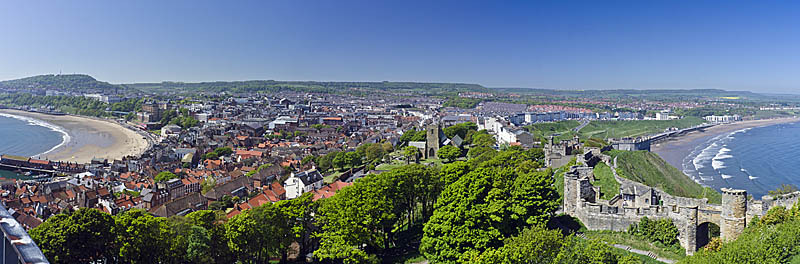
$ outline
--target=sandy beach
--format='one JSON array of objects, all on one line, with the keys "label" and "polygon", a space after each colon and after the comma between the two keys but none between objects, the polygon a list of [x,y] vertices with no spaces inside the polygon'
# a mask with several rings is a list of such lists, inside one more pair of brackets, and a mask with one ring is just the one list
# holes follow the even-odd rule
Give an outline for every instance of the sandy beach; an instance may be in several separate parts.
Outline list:
[{"label": "sandy beach", "polygon": [[701,131],[693,132],[683,136],[670,139],[651,146],[651,151],[656,153],[669,163],[680,170],[683,170],[682,165],[683,159],[691,153],[697,146],[702,144],[714,137],[746,128],[769,126],[778,124],[800,122],[800,118],[778,118],[774,119],[754,120],[742,121],[731,123],[718,125]]},{"label": "sandy beach", "polygon": [[84,163],[90,162],[93,158],[120,159],[125,156],[134,156],[139,155],[149,147],[149,142],[141,135],[113,121],[100,119],[66,115],[61,116],[27,112],[18,110],[2,109],[0,112],[38,119],[63,128],[70,135],[70,140],[64,145],[57,148],[38,157],[44,159]]}]

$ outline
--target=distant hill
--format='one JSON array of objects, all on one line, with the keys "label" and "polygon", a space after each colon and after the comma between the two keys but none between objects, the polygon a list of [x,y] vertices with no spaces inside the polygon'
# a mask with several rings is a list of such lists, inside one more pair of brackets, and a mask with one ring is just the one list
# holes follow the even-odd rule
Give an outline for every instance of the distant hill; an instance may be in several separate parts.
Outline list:
[{"label": "distant hill", "polygon": [[202,92],[213,93],[227,92],[232,93],[254,93],[258,92],[271,93],[287,91],[302,92],[345,93],[366,93],[382,91],[386,92],[401,93],[405,92],[423,94],[438,94],[470,91],[479,92],[489,92],[489,89],[477,84],[449,83],[388,82],[331,82],[297,81],[253,80],[249,81],[211,82],[190,83],[178,82],[145,83],[125,84],[125,86],[146,92],[161,93],[198,93]]},{"label": "distant hill", "polygon": [[158,94],[209,93],[219,93],[223,92],[234,93],[273,93],[290,91],[299,92],[341,93],[362,94],[380,92],[403,93],[412,93],[426,95],[437,95],[446,93],[469,92],[488,92],[492,90],[477,84],[451,83],[386,82],[326,82],[304,81],[285,81],[263,80],[205,82],[192,83],[177,82],[114,84],[97,80],[91,76],[83,74],[50,74],[48,75],[40,75],[14,80],[0,81],[0,90],[15,91],[23,90],[27,92],[53,90],[75,93],[117,93],[144,92]]},{"label": "distant hill", "polygon": [[0,82],[0,89],[9,90],[25,90],[29,91],[42,90],[58,90],[66,92],[87,93],[119,93],[126,89],[118,85],[114,85],[106,82],[99,81],[89,75],[81,74],[63,74],[55,75],[51,74],[49,75],[39,75],[20,79],[4,81]]},{"label": "distant hill", "polygon": [[800,100],[800,96],[796,95],[775,95],[761,94],[748,91],[729,91],[718,89],[651,89],[647,90],[625,89],[597,90],[568,90],[546,89],[522,88],[494,88],[495,91],[532,95],[553,96],[577,98],[617,98],[624,99],[628,98],[645,99],[673,99],[677,101],[681,100],[701,98],[740,99],[759,100],[770,100],[774,99],[795,100]]}]

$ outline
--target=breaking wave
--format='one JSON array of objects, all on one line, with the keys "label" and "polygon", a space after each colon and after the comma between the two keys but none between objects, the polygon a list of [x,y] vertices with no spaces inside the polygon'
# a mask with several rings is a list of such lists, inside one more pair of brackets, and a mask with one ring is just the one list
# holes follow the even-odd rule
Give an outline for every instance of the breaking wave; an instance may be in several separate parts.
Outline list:
[{"label": "breaking wave", "polygon": [[71,139],[70,135],[61,127],[48,123],[44,121],[28,117],[4,113],[0,113],[0,116],[11,118],[27,122],[30,126],[38,126],[47,128],[62,135],[62,141],[48,150],[44,152],[32,156],[41,156],[47,154],[64,145],[68,143]]}]

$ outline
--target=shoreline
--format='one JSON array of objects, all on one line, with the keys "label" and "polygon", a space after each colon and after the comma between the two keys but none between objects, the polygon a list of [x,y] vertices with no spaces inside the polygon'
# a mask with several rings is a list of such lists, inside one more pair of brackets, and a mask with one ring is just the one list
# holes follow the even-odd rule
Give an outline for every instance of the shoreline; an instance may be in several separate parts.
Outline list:
[{"label": "shoreline", "polygon": [[0,113],[32,119],[38,122],[42,122],[46,124],[39,124],[62,134],[62,143],[43,153],[32,156],[36,158],[67,162],[88,163],[94,158],[101,158],[110,160],[121,159],[126,156],[138,156],[150,147],[150,142],[139,133],[113,121],[97,118],[69,115],[52,115],[12,109],[0,109]]},{"label": "shoreline", "polygon": [[731,123],[717,125],[702,131],[694,132],[678,137],[673,138],[655,145],[651,146],[651,151],[657,154],[668,163],[679,170],[684,172],[683,164],[683,160],[688,157],[697,146],[702,144],[715,137],[742,129],[760,127],[765,127],[782,124],[800,122],[800,118],[795,117],[789,118],[782,118],[742,121]]}]

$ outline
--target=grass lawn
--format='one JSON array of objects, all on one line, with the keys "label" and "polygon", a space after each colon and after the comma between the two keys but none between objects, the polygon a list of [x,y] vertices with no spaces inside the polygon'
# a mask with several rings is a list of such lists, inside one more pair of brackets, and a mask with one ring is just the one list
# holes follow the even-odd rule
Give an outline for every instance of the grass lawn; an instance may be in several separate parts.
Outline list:
[{"label": "grass lawn", "polygon": [[329,184],[333,182],[341,176],[344,172],[338,171],[335,172],[329,175],[323,177],[323,180],[324,184]]},{"label": "grass lawn", "polygon": [[704,119],[697,117],[683,117],[685,118],[674,120],[629,120],[607,121],[594,121],[590,123],[580,131],[580,138],[587,138],[594,137],[606,139],[609,138],[635,137],[663,132],[666,128],[676,127],[680,129],[694,126],[705,123]]},{"label": "grass lawn", "polygon": [[657,154],[646,151],[625,151],[613,150],[606,153],[617,159],[617,172],[621,177],[642,183],[649,186],[658,188],[672,195],[693,198],[708,198],[710,203],[721,204],[721,194],[710,188],[702,186],[691,179],[676,168],[672,166],[662,159]]},{"label": "grass lawn", "polygon": [[420,160],[420,163],[425,165],[429,165],[432,164],[435,166],[442,166],[442,160],[441,160],[437,158],[427,158],[429,159]]},{"label": "grass lawn", "polygon": [[379,170],[389,170],[403,166],[407,165],[405,161],[397,160],[393,160],[390,162],[381,164],[375,167],[377,168],[374,169]]},{"label": "grass lawn", "polygon": [[618,244],[630,246],[632,248],[653,252],[660,257],[678,261],[685,257],[685,250],[679,246],[665,247],[662,245],[654,245],[648,241],[639,238],[624,232],[602,231],[588,231],[584,233],[588,239],[599,239],[607,242],[610,244]]},{"label": "grass lawn", "polygon": [[596,165],[593,171],[595,178],[594,186],[599,186],[601,194],[601,199],[609,200],[615,196],[619,193],[620,184],[616,180],[610,167],[604,163],[601,162]]}]

